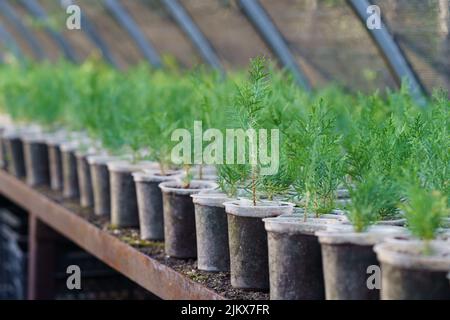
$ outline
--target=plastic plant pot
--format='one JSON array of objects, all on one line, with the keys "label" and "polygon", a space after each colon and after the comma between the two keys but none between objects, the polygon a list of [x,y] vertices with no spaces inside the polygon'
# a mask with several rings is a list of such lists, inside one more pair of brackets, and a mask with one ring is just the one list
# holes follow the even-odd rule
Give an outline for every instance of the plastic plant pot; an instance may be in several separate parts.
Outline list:
[{"label": "plastic plant pot", "polygon": [[319,242],[315,232],[325,230],[329,224],[339,224],[338,219],[308,218],[305,222],[303,217],[291,215],[291,217],[281,217],[264,219],[265,227],[268,239],[270,294],[271,300],[323,300],[325,296],[321,250]]},{"label": "plastic plant pot", "polygon": [[227,214],[230,258],[231,285],[236,288],[260,290],[265,291],[269,290],[269,273],[268,250],[267,234],[264,225],[263,219],[291,213],[293,209],[293,204],[280,202],[260,201],[255,207],[250,200],[243,199],[224,203]]},{"label": "plastic plant pot", "polygon": [[26,176],[26,181],[28,185],[33,187],[38,186],[49,185],[50,183],[49,162],[47,145],[45,141],[45,137],[42,135],[29,134],[31,135],[25,135],[22,140],[23,141],[24,155],[27,175]]},{"label": "plastic plant pot", "polygon": [[18,178],[24,178],[26,175],[26,170],[24,154],[23,149],[23,143],[20,135],[18,131],[14,130],[7,130],[3,135],[3,139],[5,150],[5,156],[8,167],[7,165],[8,172]]},{"label": "plastic plant pot", "polygon": [[230,267],[229,255],[228,227],[227,216],[223,203],[232,200],[226,194],[215,191],[209,192],[202,192],[192,195],[195,211],[196,232],[197,244],[197,262],[199,270],[214,272],[229,271]]},{"label": "plastic plant pot", "polygon": [[62,165],[61,144],[66,143],[65,138],[59,135],[54,135],[47,138],[47,145],[49,164],[50,184],[50,188],[55,191],[62,191],[63,187],[63,172]]},{"label": "plastic plant pot", "polygon": [[450,300],[450,287],[447,276],[450,269],[450,243],[446,241],[433,240],[428,245],[428,253],[424,253],[425,242],[417,240],[399,240],[395,241],[390,241],[376,245],[374,249],[381,264],[382,270],[381,293],[381,299],[386,300]]},{"label": "plastic plant pot", "polygon": [[72,141],[61,144],[60,148],[61,152],[62,165],[63,179],[63,197],[67,199],[79,199],[79,185],[77,167],[77,163],[75,155],[76,150],[78,146],[78,143]]},{"label": "plastic plant pot", "polygon": [[110,162],[117,161],[117,157],[115,157],[104,155],[96,155],[92,156],[88,156],[87,159],[90,169],[90,173],[92,181],[93,194],[94,206],[94,211],[95,215],[100,216],[110,216],[111,207],[110,186],[110,180],[109,171],[107,165]]},{"label": "plastic plant pot", "polygon": [[80,205],[85,208],[92,207],[94,204],[94,199],[92,181],[89,163],[88,164],[87,157],[95,154],[95,150],[89,150],[85,151],[76,151],[75,154],[77,165],[77,172],[79,185],[80,199]]},{"label": "plastic plant pot", "polygon": [[164,182],[159,185],[161,189],[163,197],[164,228],[165,242],[165,252],[168,256],[182,259],[195,258],[197,254],[195,215],[195,210],[191,195],[198,193],[201,191],[214,189],[218,186],[214,183],[206,181],[191,181],[189,188],[184,188],[180,182],[176,181]]},{"label": "plastic plant pot", "polygon": [[180,172],[176,171],[169,171],[164,175],[155,170],[156,171],[140,172],[133,173],[133,176],[136,188],[139,215],[140,237],[144,240],[164,240],[164,227],[163,206],[162,193],[159,184],[163,182],[176,180],[180,178]]},{"label": "plastic plant pot", "polygon": [[1,127],[3,128],[0,128],[0,168],[3,169],[7,169],[7,164],[8,166],[6,155],[6,151],[3,135],[6,129],[6,128]]},{"label": "plastic plant pot", "polygon": [[402,227],[388,226],[370,226],[366,232],[354,232],[353,226],[345,225],[339,226],[329,226],[329,230],[316,232],[321,245],[326,297],[327,300],[377,300],[380,296],[379,290],[368,285],[369,267],[374,266],[379,266],[377,258],[373,250],[373,246],[389,238],[406,235],[408,231]]},{"label": "plastic plant pot", "polygon": [[120,228],[131,227],[139,227],[139,219],[137,199],[136,189],[132,173],[146,169],[155,169],[157,164],[151,163],[144,163],[132,164],[130,161],[114,161],[107,164],[109,172],[111,197],[111,224],[116,227]]}]

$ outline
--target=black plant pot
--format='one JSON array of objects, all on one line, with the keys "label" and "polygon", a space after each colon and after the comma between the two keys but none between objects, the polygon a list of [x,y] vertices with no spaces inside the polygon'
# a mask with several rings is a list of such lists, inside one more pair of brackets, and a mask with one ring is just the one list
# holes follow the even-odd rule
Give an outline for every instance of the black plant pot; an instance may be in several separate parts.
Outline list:
[{"label": "black plant pot", "polygon": [[180,177],[179,172],[173,171],[169,171],[166,175],[162,175],[157,171],[151,171],[149,172],[137,172],[133,174],[136,190],[139,215],[140,237],[144,240],[164,240],[164,228],[163,205],[162,193],[159,184],[163,182],[176,180]]},{"label": "black plant pot", "polygon": [[109,162],[108,167],[110,180],[111,200],[111,223],[113,226],[121,228],[126,227],[139,227],[139,219],[137,199],[136,189],[133,177],[133,173],[144,169],[152,169],[153,164],[145,163],[135,164],[125,161],[117,161],[113,162]]},{"label": "black plant pot", "polygon": [[231,283],[234,288],[262,290],[265,291],[269,289],[269,275],[267,235],[264,225],[263,219],[293,212],[292,211],[293,205],[287,203],[283,204],[272,202],[259,203],[255,206],[241,200],[228,202],[224,203],[227,214],[229,242]]},{"label": "black plant pot", "polygon": [[94,210],[95,215],[100,216],[110,216],[111,207],[110,186],[110,180],[109,171],[107,165],[110,162],[117,161],[118,158],[104,155],[96,155],[94,156],[88,156],[87,160],[89,164],[93,190]]},{"label": "black plant pot", "polygon": [[447,277],[448,272],[450,268],[450,246],[448,241],[433,241],[429,243],[429,247],[431,254],[424,254],[422,251],[425,246],[425,242],[414,240],[398,240],[379,244],[374,247],[382,268],[381,297],[384,300],[450,300],[450,288]]},{"label": "black plant pot", "polygon": [[172,181],[159,184],[162,191],[163,197],[164,228],[165,244],[165,253],[169,256],[182,259],[193,258],[197,257],[195,218],[195,213],[194,206],[191,195],[199,192],[203,190],[210,190],[215,188],[216,184],[204,181],[192,181],[188,189],[182,187],[180,182]]},{"label": "black plant pot", "polygon": [[325,296],[321,250],[319,242],[315,232],[325,230],[329,224],[335,224],[340,223],[335,219],[322,219],[308,218],[305,222],[302,216],[287,218],[268,218],[264,220],[268,236],[268,242],[270,282],[270,298],[273,300],[323,300]]},{"label": "black plant pot", "polygon": [[215,272],[224,271],[229,271],[230,267],[229,255],[228,225],[227,216],[223,203],[232,200],[222,193],[218,193],[214,192],[203,192],[192,195],[195,208],[196,236],[197,240],[197,262],[199,270]]},{"label": "black plant pot", "polygon": [[92,152],[83,152],[79,151],[75,153],[77,164],[77,172],[79,185],[80,199],[80,205],[85,208],[92,207],[94,204],[94,200],[92,182],[90,167],[88,162],[86,158],[94,153]]},{"label": "black plant pot", "polygon": [[68,142],[61,145],[60,149],[61,149],[62,168],[63,176],[63,197],[67,199],[79,199],[79,184],[77,168],[77,163],[75,154],[78,144],[74,142]]},{"label": "black plant pot", "polygon": [[317,232],[321,245],[326,297],[327,300],[375,300],[379,299],[380,295],[379,289],[368,285],[368,279],[370,275],[371,266],[380,266],[372,246],[388,238],[406,234],[406,230],[404,228],[392,226],[374,226],[368,229],[368,231],[359,233],[353,231],[353,226],[342,226],[342,229],[338,229]]},{"label": "black plant pot", "polygon": [[8,164],[7,161],[6,153],[6,149],[3,137],[3,135],[6,129],[4,128],[0,128],[0,168],[3,169],[7,169]]},{"label": "black plant pot", "polygon": [[26,175],[26,170],[24,154],[23,149],[23,143],[21,138],[19,134],[14,132],[9,133],[5,133],[3,136],[4,145],[5,149],[5,156],[8,167],[7,165],[8,172],[18,178],[24,178]]},{"label": "black plant pot", "polygon": [[27,175],[26,180],[27,184],[33,187],[42,185],[46,186],[50,184],[49,162],[47,145],[43,136],[37,135],[30,135],[23,138],[24,155]]},{"label": "black plant pot", "polygon": [[60,137],[56,136],[47,139],[47,144],[49,165],[50,183],[50,188],[55,191],[63,191],[63,178],[62,157],[60,145],[64,143],[64,139]]}]

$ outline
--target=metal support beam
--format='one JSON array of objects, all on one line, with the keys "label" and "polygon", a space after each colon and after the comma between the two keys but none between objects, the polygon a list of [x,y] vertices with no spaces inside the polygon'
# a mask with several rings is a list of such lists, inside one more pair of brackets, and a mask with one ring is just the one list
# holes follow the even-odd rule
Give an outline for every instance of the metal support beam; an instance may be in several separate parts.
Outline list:
[{"label": "metal support beam", "polygon": [[[49,35],[58,45],[63,52],[66,58],[73,62],[78,62],[78,59],[73,48],[71,46],[61,34],[52,28],[45,24],[45,30]],[[43,7],[35,0],[20,0],[21,4],[25,7],[30,14],[35,17],[39,20],[44,22],[48,21],[48,17]]]},{"label": "metal support beam", "polygon": [[[224,299],[225,297],[219,293],[175,270],[136,247],[131,246],[112,234],[88,221],[86,217],[95,217],[92,211],[87,212],[79,207],[72,204],[72,209],[63,206],[64,201],[61,194],[46,190],[46,195],[30,187],[23,182],[0,169],[0,194],[19,205],[31,214],[29,226],[30,240],[30,265],[29,272],[33,272],[30,276],[30,298],[50,298],[53,291],[53,283],[49,276],[55,276],[52,270],[54,258],[56,241],[62,236],[73,242],[108,265],[144,288],[161,298],[175,300],[201,300]],[[57,232],[55,236],[52,231]]]},{"label": "metal support beam", "polygon": [[118,22],[128,33],[133,39],[149,63],[155,67],[161,67],[161,60],[159,55],[156,50],[153,46],[145,36],[138,25],[118,0],[105,0],[104,3],[106,7],[112,14]]},{"label": "metal support beam", "polygon": [[243,12],[253,25],[276,56],[284,67],[292,73],[296,81],[306,90],[311,91],[311,86],[309,81],[297,63],[286,42],[281,33],[276,26],[258,0],[238,0],[239,6]]},{"label": "metal support beam", "polygon": [[[108,47],[106,43],[97,31],[95,27],[91,22],[87,16],[81,10],[81,30],[86,34],[89,39],[94,45],[98,47],[106,61],[114,67],[118,67],[118,64]],[[66,10],[71,5],[75,5],[77,4],[75,0],[68,0],[61,2],[62,7]]]},{"label": "metal support beam", "polygon": [[38,60],[42,60],[46,58],[45,52],[38,41],[33,34],[25,25],[12,6],[5,0],[0,0],[0,12],[15,28],[23,37],[29,45],[35,56]]},{"label": "metal support beam", "polygon": [[36,215],[29,213],[29,240],[28,275],[28,300],[49,300],[55,298],[55,287],[56,247],[56,240],[58,236],[55,231],[38,219]]},{"label": "metal support beam", "polygon": [[[0,24],[0,40],[8,50],[10,50],[13,55],[19,60],[23,60],[24,57],[22,52],[19,46],[12,35],[8,32],[2,24]],[[4,59],[3,55],[1,59]]]},{"label": "metal support beam", "polygon": [[367,8],[373,4],[367,0],[347,0],[347,2],[361,21],[386,62],[390,70],[398,85],[401,85],[404,78],[407,81],[411,94],[418,104],[423,105],[426,103],[425,95],[426,91],[420,80],[406,57],[392,35],[387,26],[381,19],[381,29],[372,29],[366,28],[366,22],[369,16]]},{"label": "metal support beam", "polygon": [[181,3],[177,0],[162,0],[163,3],[168,11],[172,17],[182,30],[192,42],[204,61],[208,64],[213,68],[218,70],[223,73],[224,71],[223,67],[220,60],[211,44],[203,33],[193,20]]}]

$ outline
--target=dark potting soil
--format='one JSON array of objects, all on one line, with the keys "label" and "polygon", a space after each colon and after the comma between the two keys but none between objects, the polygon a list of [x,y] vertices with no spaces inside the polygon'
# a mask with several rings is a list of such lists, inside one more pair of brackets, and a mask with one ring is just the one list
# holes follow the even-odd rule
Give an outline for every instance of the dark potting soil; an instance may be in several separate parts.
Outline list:
[{"label": "dark potting soil", "polygon": [[222,272],[214,273],[197,270],[197,261],[194,259],[183,260],[167,257],[164,252],[164,242],[141,240],[139,236],[139,230],[135,228],[116,228],[110,224],[109,217],[99,216],[95,215],[92,208],[82,208],[76,200],[65,200],[60,192],[53,191],[46,187],[40,187],[36,189],[75,214],[82,217],[100,229],[118,238],[142,253],[173,269],[187,277],[193,281],[201,284],[228,299],[249,300],[269,300],[269,294],[260,292],[237,289],[233,288],[231,285],[229,272]]}]

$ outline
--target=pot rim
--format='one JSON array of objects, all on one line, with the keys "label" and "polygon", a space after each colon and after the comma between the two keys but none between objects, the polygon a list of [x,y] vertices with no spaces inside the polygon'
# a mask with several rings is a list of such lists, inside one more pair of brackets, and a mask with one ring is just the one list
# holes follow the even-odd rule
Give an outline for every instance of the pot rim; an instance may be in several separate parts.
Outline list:
[{"label": "pot rim", "polygon": [[135,182],[164,182],[168,181],[177,180],[181,177],[180,172],[181,171],[173,170],[167,170],[167,172],[171,174],[167,175],[161,175],[156,173],[160,173],[160,170],[150,169],[143,169],[143,170],[135,172],[132,174]]},{"label": "pot rim", "polygon": [[385,240],[385,239],[407,234],[408,232],[406,228],[396,226],[374,225],[370,226],[365,232],[356,232],[352,225],[342,224],[337,225],[329,225],[327,230],[317,232],[316,234],[319,238],[319,242],[322,244],[336,245],[345,244],[349,244],[365,246],[372,246]]},{"label": "pot rim", "polygon": [[88,163],[92,165],[97,164],[102,164],[106,165],[109,162],[118,160],[118,158],[119,157],[106,154],[100,154],[96,155],[91,155],[87,156],[87,159]]},{"label": "pot rim", "polygon": [[106,163],[109,171],[112,172],[122,172],[127,173],[127,172],[131,173],[134,172],[139,171],[146,168],[152,168],[156,165],[155,164],[154,162],[144,161],[136,163],[131,163],[130,161],[126,160],[113,160],[113,161]]},{"label": "pot rim", "polygon": [[180,195],[191,195],[206,190],[213,190],[219,186],[215,183],[210,181],[200,180],[191,180],[190,185],[199,187],[197,188],[183,188],[179,187],[180,185],[180,181],[176,181],[172,180],[173,181],[168,181],[160,183],[159,187],[163,193],[174,193]]},{"label": "pot rim", "polygon": [[425,241],[413,239],[415,240],[403,240],[389,241],[375,245],[374,250],[376,252],[378,260],[382,263],[386,263],[391,265],[408,269],[439,271],[450,271],[450,247],[448,241],[438,240],[434,240],[430,241],[430,245],[434,252],[432,255],[424,255],[420,252],[420,248],[424,245]]},{"label": "pot rim", "polygon": [[79,142],[77,141],[66,141],[60,144],[60,148],[61,152],[75,152],[77,149],[79,145]]},{"label": "pot rim", "polygon": [[320,230],[326,230],[329,224],[337,224],[341,223],[336,219],[318,218],[307,218],[306,223],[301,216],[297,217],[283,217],[267,218],[263,219],[265,226],[266,231],[270,232],[286,234],[294,234],[315,235],[316,232]]},{"label": "pot rim", "polygon": [[[241,198],[241,199],[230,201],[224,203],[225,209],[228,214],[245,217],[265,218],[278,216],[282,214],[292,213],[294,207],[294,203],[287,202],[263,201],[259,201],[256,206],[252,205],[250,200]],[[246,200],[245,202],[242,200]]]},{"label": "pot rim", "polygon": [[234,200],[233,199],[229,197],[224,193],[218,190],[214,190],[211,192],[205,191],[195,194],[190,195],[193,199],[193,203],[196,204],[206,206],[225,208],[224,203],[230,201]]}]

